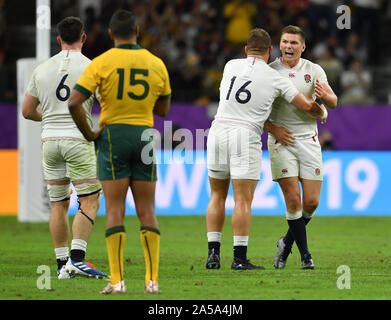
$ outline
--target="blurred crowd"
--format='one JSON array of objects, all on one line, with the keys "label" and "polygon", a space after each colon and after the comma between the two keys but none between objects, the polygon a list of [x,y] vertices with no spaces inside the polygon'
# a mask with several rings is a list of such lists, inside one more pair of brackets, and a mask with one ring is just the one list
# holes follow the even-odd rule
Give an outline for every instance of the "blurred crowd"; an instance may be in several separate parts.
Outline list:
[{"label": "blurred crowd", "polygon": [[[279,56],[279,40],[281,28],[289,24],[299,25],[306,32],[306,50],[302,56],[318,63],[325,69],[330,84],[340,98],[340,103],[350,104],[375,103],[375,98],[371,96],[372,76],[370,68],[379,64],[381,60],[378,39],[381,18],[391,10],[389,1],[379,0],[353,0],[349,1],[327,0],[261,0],[257,1],[239,0],[140,0],[136,1],[126,0],[54,0],[52,4],[52,25],[69,15],[81,16],[85,23],[87,38],[83,53],[91,59],[113,46],[106,31],[112,13],[120,8],[132,10],[138,17],[140,28],[139,44],[163,59],[169,70],[173,93],[172,100],[178,102],[194,102],[205,104],[218,101],[220,81],[224,65],[230,59],[244,56],[243,48],[250,30],[254,27],[262,27],[270,33],[274,47],[272,60]],[[337,28],[336,21],[340,15],[337,11],[337,5],[348,5],[351,11],[351,29],[341,30]],[[6,0],[0,0],[0,66],[4,52],[4,47],[1,39],[4,32],[2,3]]]}]

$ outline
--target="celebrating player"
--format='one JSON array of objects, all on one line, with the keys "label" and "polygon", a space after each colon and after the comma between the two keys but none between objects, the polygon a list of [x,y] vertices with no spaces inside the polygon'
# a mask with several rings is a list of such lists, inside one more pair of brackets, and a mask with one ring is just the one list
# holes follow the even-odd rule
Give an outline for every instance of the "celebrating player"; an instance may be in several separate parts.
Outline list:
[{"label": "celebrating player", "polygon": [[[279,98],[275,100],[269,120],[265,124],[265,129],[270,133],[268,137],[268,147],[271,160],[272,178],[279,183],[285,199],[286,209],[286,217],[289,229],[285,236],[280,238],[277,243],[278,251],[274,260],[274,268],[284,268],[293,243],[295,240],[301,255],[302,269],[314,269],[314,263],[307,245],[306,225],[311,219],[319,203],[322,181],[322,160],[321,147],[319,143],[316,119],[306,113],[296,109],[288,101]],[[337,105],[337,98],[333,91],[328,84],[326,74],[320,66],[300,57],[305,49],[305,34],[298,26],[287,26],[282,31],[280,42],[282,57],[277,59],[269,65],[284,77],[290,79],[299,91],[308,98],[318,98],[328,108],[334,109]],[[303,194],[302,200],[299,182],[301,183]]]},{"label": "celebrating player", "polygon": [[[169,112],[171,89],[167,70],[162,60],[136,44],[139,31],[134,15],[130,11],[120,10],[113,15],[110,21],[109,34],[116,46],[94,59],[77,82],[69,100],[69,109],[77,125],[87,140],[96,140],[97,146],[98,174],[102,184],[105,197],[107,222],[106,231],[106,239],[111,277],[111,282],[101,292],[102,294],[121,293],[126,292],[123,270],[123,254],[126,237],[124,222],[126,196],[129,186],[132,192],[138,217],[141,225],[140,235],[146,263],[145,284],[145,293],[159,293],[158,280],[160,240],[160,233],[155,211],[156,163],[146,164],[141,155],[144,148],[153,142],[142,138],[144,131],[153,127],[153,114],[164,116]],[[100,96],[99,100],[102,108],[99,122],[104,131],[93,132],[88,126],[82,104],[98,88]]]},{"label": "celebrating player", "polygon": [[[99,205],[99,198],[101,191],[101,186],[96,177],[96,160],[93,143],[87,141],[78,129],[69,112],[68,103],[70,91],[90,61],[87,57],[81,54],[81,49],[86,38],[82,21],[75,17],[67,17],[57,25],[58,35],[57,39],[62,51],[38,66],[34,71],[30,80],[22,109],[23,115],[27,120],[42,121],[42,149],[43,157],[42,161],[44,178],[46,182],[51,204],[51,212],[49,225],[55,250],[58,268],[58,279],[72,278],[68,271],[86,276],[106,277],[106,274],[92,268],[84,262],[88,239],[91,232]],[[70,180],[75,187],[80,205],[73,222],[72,228],[73,238],[71,245],[71,254],[69,259],[69,233],[68,210],[71,191],[70,186]],[[91,116],[91,110],[94,99],[93,96],[82,105],[86,117],[88,126],[92,125]],[[37,108],[39,104],[42,109],[42,113]]]},{"label": "celebrating player", "polygon": [[207,143],[207,162],[208,172],[211,189],[211,196],[206,215],[208,246],[208,257],[206,265],[206,269],[220,269],[220,245],[225,215],[225,203],[231,179],[233,189],[235,205],[232,217],[233,236],[233,260],[231,269],[238,270],[265,269],[254,265],[247,259],[247,248],[250,229],[251,215],[251,205],[255,189],[260,178],[262,149],[261,137],[263,126],[271,111],[273,101],[278,97],[287,100],[299,109],[310,113],[314,116],[324,119],[328,116],[324,107],[320,107],[314,100],[308,99],[295,88],[290,81],[282,77],[279,73],[268,66],[267,62],[272,51],[270,35],[262,29],[255,29],[250,32],[245,50],[248,58],[231,60],[225,66],[222,80],[220,86],[220,100],[217,112],[209,133]]}]

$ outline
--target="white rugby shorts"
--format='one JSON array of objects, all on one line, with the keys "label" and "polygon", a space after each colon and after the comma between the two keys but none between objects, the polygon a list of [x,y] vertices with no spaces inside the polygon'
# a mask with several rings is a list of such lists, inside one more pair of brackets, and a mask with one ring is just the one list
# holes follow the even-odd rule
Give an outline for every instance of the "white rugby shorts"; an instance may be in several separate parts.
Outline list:
[{"label": "white rugby shorts", "polygon": [[272,179],[275,181],[283,178],[294,177],[311,180],[323,180],[322,165],[322,158],[321,147],[317,136],[303,139],[296,139],[294,145],[290,146],[284,146],[277,142],[273,136],[269,133],[268,142],[268,147],[271,163]]},{"label": "white rugby shorts", "polygon": [[80,141],[63,139],[61,140],[48,140],[43,142],[42,149],[42,162],[44,178],[46,180],[60,180],[68,178],[72,181],[88,179],[96,179],[96,159],[94,145],[90,143],[85,143]]},{"label": "white rugby shorts", "polygon": [[262,148],[261,137],[255,128],[218,122],[214,122],[209,132],[207,142],[207,163],[208,173],[210,177],[218,179],[244,179],[259,180],[261,172]]}]

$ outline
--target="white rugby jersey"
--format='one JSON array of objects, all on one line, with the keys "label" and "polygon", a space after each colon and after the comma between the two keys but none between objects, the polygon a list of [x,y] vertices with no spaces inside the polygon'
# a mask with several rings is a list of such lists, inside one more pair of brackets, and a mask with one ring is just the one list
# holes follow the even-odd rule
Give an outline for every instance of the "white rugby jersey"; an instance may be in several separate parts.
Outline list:
[{"label": "white rugby jersey", "polygon": [[[273,108],[269,119],[273,124],[289,129],[296,138],[304,138],[315,135],[317,131],[317,121],[307,113],[297,108],[283,99],[277,98],[273,104]],[[282,63],[278,57],[274,62],[270,63],[269,66],[276,70],[284,77],[291,80],[295,87],[308,98],[315,99],[315,80],[318,79],[322,83],[327,83],[327,77],[323,69],[317,64],[311,62],[311,61],[301,58],[298,64],[292,68],[290,68]]]},{"label": "white rugby jersey", "polygon": [[269,117],[272,107],[272,103],[278,96],[291,102],[295,96],[299,93],[289,80],[284,78],[277,72],[268,66],[263,60],[252,57],[248,57],[243,59],[234,59],[229,61],[225,66],[222,80],[220,84],[220,99],[218,109],[215,117],[216,121],[232,121],[230,122],[254,127],[262,134],[264,123]]},{"label": "white rugby jersey", "polygon": [[[35,68],[28,85],[27,92],[39,100],[42,111],[42,130],[41,139],[56,138],[73,138],[85,140],[72,118],[68,108],[68,100],[71,92],[75,84],[91,60],[84,56],[80,51],[68,50],[63,50]],[[83,106],[86,112],[88,124],[92,127],[91,110],[94,100],[93,95],[84,102]]]}]

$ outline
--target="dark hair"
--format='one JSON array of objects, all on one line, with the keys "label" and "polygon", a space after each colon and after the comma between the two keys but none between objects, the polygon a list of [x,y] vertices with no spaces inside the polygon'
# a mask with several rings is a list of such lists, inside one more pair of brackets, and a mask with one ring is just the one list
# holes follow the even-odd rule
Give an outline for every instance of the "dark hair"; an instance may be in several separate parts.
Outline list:
[{"label": "dark hair", "polygon": [[304,32],[300,27],[291,25],[288,25],[282,29],[281,36],[286,33],[291,34],[297,34],[301,36],[303,42],[305,42],[306,36]]},{"label": "dark hair", "polygon": [[72,44],[80,40],[81,37],[84,31],[84,25],[80,18],[76,17],[66,17],[57,24],[57,30],[60,37],[64,42],[68,44]]},{"label": "dark hair", "polygon": [[249,35],[247,42],[247,49],[249,53],[256,53],[263,54],[267,52],[271,45],[271,39],[269,33],[263,29],[259,28],[254,28],[256,29],[252,29]]},{"label": "dark hair", "polygon": [[120,11],[115,12],[111,18],[110,20],[109,27],[113,33],[115,37],[122,38],[122,39],[131,37],[132,36],[136,33],[136,19],[132,12],[125,10],[118,10]]}]

